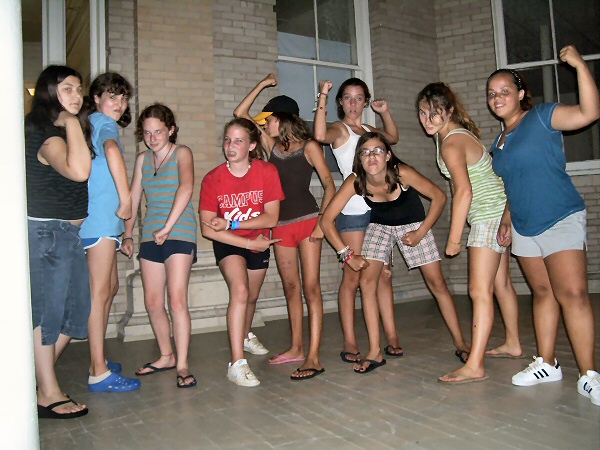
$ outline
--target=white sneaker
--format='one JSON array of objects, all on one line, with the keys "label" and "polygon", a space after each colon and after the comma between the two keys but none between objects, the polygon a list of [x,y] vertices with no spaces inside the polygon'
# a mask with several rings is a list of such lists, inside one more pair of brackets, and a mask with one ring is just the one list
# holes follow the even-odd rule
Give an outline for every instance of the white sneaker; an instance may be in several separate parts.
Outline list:
[{"label": "white sneaker", "polygon": [[248,338],[244,339],[244,350],[252,354],[257,355],[264,355],[270,353],[252,332],[248,333]]},{"label": "white sneaker", "polygon": [[543,358],[534,356],[534,362],[530,364],[527,368],[512,377],[512,384],[518,386],[530,386],[542,383],[558,381],[562,380],[562,371],[560,366],[556,359],[554,361],[554,366],[544,362]]},{"label": "white sneaker", "polygon": [[249,367],[246,359],[240,359],[233,364],[229,363],[228,367],[228,371],[227,378],[231,381],[240,386],[247,387],[253,387],[258,386],[260,382],[253,373]]},{"label": "white sneaker", "polygon": [[590,399],[593,405],[600,406],[600,374],[595,371],[588,370],[586,375],[580,377],[577,383],[578,393]]}]

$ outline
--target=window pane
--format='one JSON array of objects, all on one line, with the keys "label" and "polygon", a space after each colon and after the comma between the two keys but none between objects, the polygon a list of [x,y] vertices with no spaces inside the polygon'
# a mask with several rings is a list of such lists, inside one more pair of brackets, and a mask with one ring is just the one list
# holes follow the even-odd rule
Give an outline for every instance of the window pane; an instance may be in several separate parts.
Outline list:
[{"label": "window pane", "polygon": [[67,0],[65,5],[66,9],[66,64],[80,72],[84,80],[84,85],[89,86],[91,82],[90,77],[90,17],[89,0]]},{"label": "window pane", "polygon": [[554,102],[558,101],[556,90],[556,81],[554,70],[555,66],[551,65],[552,66],[547,66],[524,70],[519,71],[528,86],[531,93],[534,105],[546,102]]},{"label": "window pane", "polygon": [[313,0],[277,0],[275,8],[277,20],[279,55],[312,59],[316,59],[315,26],[314,15]]},{"label": "window pane", "polygon": [[532,61],[541,61],[553,59],[550,18],[548,1],[540,0],[503,0],[503,11],[505,27],[508,64],[513,64]]},{"label": "window pane", "polygon": [[356,36],[355,31],[353,0],[317,0],[317,7],[318,26],[319,40],[319,60],[326,61],[350,64],[356,64],[357,60],[355,49]]},{"label": "window pane", "polygon": [[352,71],[348,70],[325,67],[317,67],[317,90],[319,87],[319,82],[322,80],[328,80],[332,81],[333,85],[332,89],[328,96],[327,109],[327,120],[329,124],[338,120],[337,112],[337,105],[335,101],[335,97],[340,86],[344,81],[352,76]]},{"label": "window pane", "polygon": [[567,44],[571,44],[575,45],[581,54],[596,54],[600,53],[600,2],[597,0],[553,0],[554,18],[556,33],[556,37],[558,50]]},{"label": "window pane", "polygon": [[[563,133],[566,157],[568,162],[592,160],[600,158],[600,127],[597,120],[595,123],[581,130]],[[562,64],[557,70],[559,82],[560,100],[562,104],[574,105],[579,103],[577,79],[575,70]],[[595,61],[588,64],[595,78],[597,86],[600,84],[600,61]]]},{"label": "window pane", "polygon": [[279,75],[279,82],[280,94],[288,96],[292,98],[298,103],[300,111],[300,115],[303,119],[312,121],[314,115],[313,110],[315,106],[314,99],[314,78],[312,66],[279,61],[277,64]]}]

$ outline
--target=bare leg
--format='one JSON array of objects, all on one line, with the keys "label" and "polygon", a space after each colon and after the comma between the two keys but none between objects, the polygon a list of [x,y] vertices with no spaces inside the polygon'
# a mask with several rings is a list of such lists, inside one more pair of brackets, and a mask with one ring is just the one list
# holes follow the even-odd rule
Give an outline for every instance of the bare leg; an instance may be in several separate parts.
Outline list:
[{"label": "bare leg", "polygon": [[513,356],[522,356],[522,350],[519,336],[518,315],[518,302],[516,293],[510,277],[509,264],[509,254],[508,251],[502,255],[494,283],[494,293],[497,298],[505,328],[505,342],[501,345],[493,349],[486,352],[486,355],[503,354],[507,354]]},{"label": "bare leg", "polygon": [[562,309],[566,330],[574,352],[580,374],[585,374],[589,370],[595,370],[594,351],[594,324],[593,313],[589,298],[587,280],[587,263],[585,250],[568,250],[555,253],[549,256],[544,260],[555,297]]},{"label": "bare leg", "polygon": [[422,273],[429,288],[436,300],[440,309],[443,318],[450,332],[457,350],[468,350],[469,347],[464,338],[456,311],[454,300],[448,288],[442,272],[440,260],[420,267]]},{"label": "bare leg", "polygon": [[[354,271],[346,265],[343,268],[342,281],[339,288],[338,297],[338,304],[340,320],[344,337],[343,351],[356,354],[359,352],[355,332],[355,320],[356,296],[359,286],[359,281],[360,273]],[[340,236],[345,244],[351,247],[356,252],[360,254],[365,233],[364,231],[342,232]],[[351,355],[350,360],[355,359]]]},{"label": "bare leg", "polygon": [[[91,310],[88,322],[88,340],[91,359],[90,376],[99,376],[109,371],[106,363],[104,345],[108,316],[115,292],[112,278],[114,269],[116,272],[116,242],[111,239],[101,239],[97,245],[88,249],[87,254],[88,268],[90,276],[91,304]],[[117,280],[117,291],[118,289],[118,278]]]},{"label": "bare leg", "polygon": [[[144,259],[140,259],[141,272],[144,291],[144,296],[145,304],[150,320],[160,351],[160,358],[152,363],[153,366],[159,368],[171,367],[176,364],[176,360],[171,341],[171,331],[170,324],[165,307],[165,297],[166,275],[165,264],[155,262]],[[153,370],[149,368],[140,368],[137,373],[149,373]]]},{"label": "bare leg", "polygon": [[555,357],[555,349],[558,326],[560,318],[560,307],[554,295],[546,267],[544,261],[541,257],[518,257],[519,262],[532,291],[533,297],[533,317],[538,353],[547,363],[553,364]]},{"label": "bare leg", "polygon": [[256,309],[257,302],[266,273],[266,269],[262,270],[248,270],[249,287],[248,302],[246,309],[244,331],[244,339],[246,338],[251,330],[252,324]]},{"label": "bare leg", "polygon": [[304,354],[302,331],[303,325],[303,309],[301,283],[298,260],[298,249],[275,244],[275,254],[277,266],[282,282],[285,296],[287,301],[288,313],[291,330],[291,345],[288,350],[271,358],[270,361],[276,361],[284,358],[288,359],[302,358]]},{"label": "bare leg", "polygon": [[[60,388],[57,380],[54,366],[55,362],[55,345],[42,345],[41,332],[41,327],[37,326],[33,331],[36,379],[38,388],[37,393],[37,401],[40,406],[47,406],[56,402],[68,400]],[[65,414],[80,411],[86,408],[86,405],[78,405],[70,402],[52,409],[59,414]],[[61,335],[63,342],[71,338]]]},{"label": "bare leg", "polygon": [[315,242],[310,242],[310,238],[306,238],[300,244],[299,248],[302,272],[302,283],[304,295],[307,304],[309,321],[309,350],[305,361],[295,373],[297,377],[305,369],[314,369],[321,370],[322,366],[319,360],[319,352],[322,334],[323,314],[323,303],[320,282],[320,264],[322,240]]},{"label": "bare leg", "polygon": [[[168,298],[169,309],[173,324],[173,334],[176,350],[177,370],[177,374],[184,377],[190,375],[188,360],[188,353],[191,334],[191,322],[188,304],[188,289],[189,281],[193,259],[193,255],[179,254],[173,254],[166,260],[164,265],[166,271]],[[185,384],[193,383],[194,380],[190,379],[186,380]]]},{"label": "bare leg", "polygon": [[392,280],[392,274],[389,265],[385,265],[378,280],[377,297],[380,315],[383,326],[387,346],[394,347],[387,350],[391,353],[401,355],[403,354],[400,344],[395,320],[394,299]]},{"label": "bare leg", "polygon": [[[369,339],[369,351],[365,358],[372,360],[379,361],[383,360],[380,345],[380,315],[377,297],[377,286],[383,267],[383,262],[373,260],[369,260],[369,266],[360,273],[360,285],[363,302],[363,311]],[[364,370],[369,366],[363,366],[359,364],[355,364],[354,370]]]},{"label": "bare leg", "polygon": [[469,293],[473,303],[472,346],[469,358],[465,365],[450,373],[440,377],[440,381],[453,382],[471,378],[481,378],[485,376],[484,363],[484,354],[493,324],[494,312],[493,285],[500,262],[501,255],[488,248],[470,247],[469,252]]}]

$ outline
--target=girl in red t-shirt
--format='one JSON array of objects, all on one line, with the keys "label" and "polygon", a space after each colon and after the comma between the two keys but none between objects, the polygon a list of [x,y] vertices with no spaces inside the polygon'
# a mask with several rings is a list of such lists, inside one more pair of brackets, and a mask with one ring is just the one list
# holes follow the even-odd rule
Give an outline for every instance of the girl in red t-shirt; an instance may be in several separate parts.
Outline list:
[{"label": "girl in red t-shirt", "polygon": [[232,357],[228,369],[228,379],[241,386],[252,387],[261,384],[252,372],[243,356],[245,345],[251,352],[253,341],[257,339],[250,331],[258,297],[269,263],[270,245],[278,241],[269,238],[270,229],[278,223],[280,202],[284,197],[277,169],[271,164],[260,159],[263,151],[260,141],[260,133],[254,122],[238,117],[224,126],[223,149],[227,161],[209,172],[202,181],[199,210],[202,236],[212,240],[215,257],[229,289],[229,304],[227,318]]}]

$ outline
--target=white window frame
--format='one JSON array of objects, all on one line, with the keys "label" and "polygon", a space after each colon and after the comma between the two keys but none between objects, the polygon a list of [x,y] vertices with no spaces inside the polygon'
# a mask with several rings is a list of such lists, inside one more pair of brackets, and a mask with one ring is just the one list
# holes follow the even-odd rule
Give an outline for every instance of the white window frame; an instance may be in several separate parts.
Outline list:
[{"label": "white window frame", "polygon": [[[44,67],[50,64],[66,64],[66,37],[65,33],[66,23],[65,0],[42,0],[42,62]],[[90,12],[90,73],[92,78],[106,71],[107,64],[106,59],[106,11],[105,0],[89,0]]]},{"label": "white window frame", "polygon": [[[561,62],[555,59],[551,59],[541,62],[509,64],[507,54],[505,28],[504,23],[503,4],[502,0],[491,0],[496,58],[497,68],[508,68],[518,70],[525,68],[532,68],[537,66],[556,65]],[[567,162],[567,172],[572,176],[596,174],[600,174],[600,159],[592,160],[572,162]],[[583,60],[600,60],[600,54],[583,56]],[[554,46],[556,46],[554,32],[552,35]],[[557,95],[560,95],[557,85],[556,90]],[[552,27],[554,30],[554,25],[552,22]],[[551,3],[552,0],[547,0]]]},{"label": "white window frame", "polygon": [[[371,49],[368,0],[354,0],[354,16],[356,31],[356,40],[357,64],[348,64],[336,63],[311,59],[278,55],[278,61],[302,64],[312,66],[313,70],[313,78],[316,79],[316,73],[317,67],[327,67],[343,69],[347,69],[354,72],[354,76],[361,79],[373,90],[373,82]],[[365,108],[363,115],[363,120],[367,123],[375,123],[375,113],[369,108]],[[319,39],[318,30],[318,21],[316,16],[315,19],[316,41],[318,46]],[[318,86],[315,86],[315,97],[317,93]],[[371,92],[373,98],[375,98],[374,92]],[[312,0],[315,4],[317,0]],[[316,15],[316,6],[314,10]]]}]

